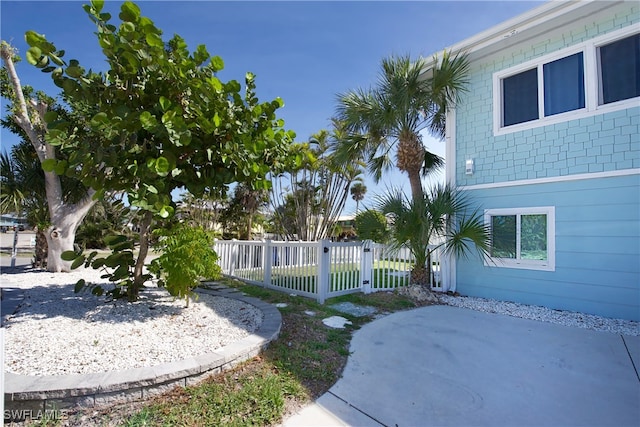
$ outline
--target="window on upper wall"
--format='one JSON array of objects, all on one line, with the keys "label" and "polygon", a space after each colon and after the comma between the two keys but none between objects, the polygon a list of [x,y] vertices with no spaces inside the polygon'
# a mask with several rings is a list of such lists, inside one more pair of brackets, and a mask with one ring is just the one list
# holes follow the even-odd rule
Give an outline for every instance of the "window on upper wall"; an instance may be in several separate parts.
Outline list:
[{"label": "window on upper wall", "polygon": [[604,112],[627,108],[637,104],[640,93],[640,36],[637,25],[625,28],[496,73],[493,77],[494,93],[494,134],[506,133],[580,118]]},{"label": "window on upper wall", "polygon": [[491,231],[491,241],[490,258],[485,261],[485,265],[499,267],[555,271],[555,207],[541,207],[539,208],[493,209],[485,211],[485,223]]},{"label": "window on upper wall", "polygon": [[599,105],[607,104],[640,96],[640,33],[608,44],[598,47],[599,59],[600,84],[599,87]]},{"label": "window on upper wall", "polygon": [[[581,52],[553,61],[540,64],[535,68],[506,77],[501,79],[502,105],[503,116],[502,123],[504,127],[583,108],[585,107],[584,66],[583,53]],[[544,88],[541,92],[538,87]]]}]

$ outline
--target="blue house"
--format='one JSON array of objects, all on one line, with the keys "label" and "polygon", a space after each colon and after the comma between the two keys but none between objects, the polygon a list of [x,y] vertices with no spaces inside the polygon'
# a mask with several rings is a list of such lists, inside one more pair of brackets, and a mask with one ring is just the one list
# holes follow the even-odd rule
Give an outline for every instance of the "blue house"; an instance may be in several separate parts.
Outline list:
[{"label": "blue house", "polygon": [[447,123],[447,180],[466,191],[484,213],[485,223],[491,228],[492,242],[491,256],[486,259],[458,259],[449,261],[447,286],[463,295],[491,298],[626,319],[640,320],[640,3],[606,1],[554,2],[548,3],[451,47],[449,52],[467,52],[470,62],[470,82],[461,102],[449,113]]}]

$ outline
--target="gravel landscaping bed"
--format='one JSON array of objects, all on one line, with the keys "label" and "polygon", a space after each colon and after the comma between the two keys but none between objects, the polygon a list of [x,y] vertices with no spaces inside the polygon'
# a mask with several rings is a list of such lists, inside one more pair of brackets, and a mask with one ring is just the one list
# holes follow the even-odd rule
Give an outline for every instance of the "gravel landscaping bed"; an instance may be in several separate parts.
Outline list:
[{"label": "gravel landscaping bed", "polygon": [[6,317],[5,330],[5,364],[8,372],[25,375],[57,375],[102,372],[152,366],[183,359],[210,352],[246,337],[262,324],[262,312],[252,305],[233,299],[202,294],[185,308],[185,300],[172,298],[164,288],[150,287],[143,289],[139,301],[134,303],[95,296],[88,292],[74,293],[74,284],[81,278],[94,283],[104,283],[99,271],[91,269],[78,269],[70,273],[60,274],[38,271],[0,275],[2,287],[23,288],[25,299],[14,314]]},{"label": "gravel landscaping bed", "polygon": [[589,314],[549,309],[549,308],[473,297],[467,297],[444,295],[439,295],[440,303],[484,312],[502,314],[523,318],[600,331],[604,331],[624,335],[636,336],[640,335],[640,323],[628,320],[607,318]]}]

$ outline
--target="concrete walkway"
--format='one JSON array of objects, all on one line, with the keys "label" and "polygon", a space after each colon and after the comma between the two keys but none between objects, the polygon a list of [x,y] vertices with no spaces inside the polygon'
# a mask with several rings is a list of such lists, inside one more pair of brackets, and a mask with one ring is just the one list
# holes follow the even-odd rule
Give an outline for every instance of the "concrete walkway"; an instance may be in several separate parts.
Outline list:
[{"label": "concrete walkway", "polygon": [[366,325],[355,333],[351,346],[352,352],[342,377],[331,389],[314,403],[284,422],[284,426],[556,426],[640,426],[640,337],[622,336],[446,306],[433,306],[393,314]]}]

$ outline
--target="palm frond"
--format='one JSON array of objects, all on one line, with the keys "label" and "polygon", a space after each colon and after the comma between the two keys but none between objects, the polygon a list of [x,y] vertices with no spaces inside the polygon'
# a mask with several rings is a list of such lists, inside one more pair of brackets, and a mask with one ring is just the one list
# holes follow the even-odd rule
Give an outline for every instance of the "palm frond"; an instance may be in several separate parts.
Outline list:
[{"label": "palm frond", "polygon": [[422,171],[423,176],[427,176],[431,173],[437,171],[441,169],[445,166],[445,159],[427,150],[425,150],[424,161]]}]

